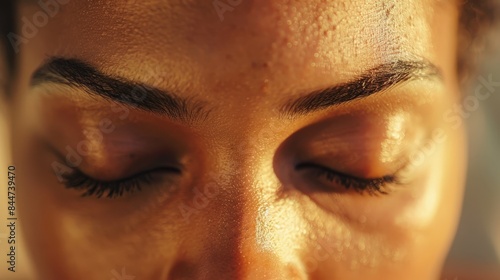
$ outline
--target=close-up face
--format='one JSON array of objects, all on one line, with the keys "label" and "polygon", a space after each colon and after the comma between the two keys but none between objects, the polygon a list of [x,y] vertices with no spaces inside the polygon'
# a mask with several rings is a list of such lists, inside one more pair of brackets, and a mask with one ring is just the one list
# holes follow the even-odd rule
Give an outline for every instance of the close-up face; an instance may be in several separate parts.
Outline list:
[{"label": "close-up face", "polygon": [[191,1],[187,0],[109,1],[51,1],[47,8],[25,0],[19,4],[17,18],[25,40],[17,42],[17,69],[11,101],[13,156],[19,173],[18,206],[27,245],[40,279],[112,279],[125,272],[138,279],[437,279],[455,233],[462,201],[466,157],[465,138],[456,102],[460,96],[457,68],[458,4],[453,0],[365,1]]}]

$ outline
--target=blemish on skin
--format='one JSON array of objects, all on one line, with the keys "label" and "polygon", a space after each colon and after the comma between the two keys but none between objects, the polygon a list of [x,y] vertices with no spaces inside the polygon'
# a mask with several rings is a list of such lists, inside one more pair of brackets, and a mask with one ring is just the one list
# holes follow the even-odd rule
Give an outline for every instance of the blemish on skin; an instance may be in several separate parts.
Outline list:
[{"label": "blemish on skin", "polygon": [[395,6],[394,2],[392,5],[386,8],[386,17],[390,17],[393,10]]},{"label": "blemish on skin", "polygon": [[269,63],[267,62],[252,62],[251,64],[252,68],[264,68],[264,69],[269,67]]},{"label": "blemish on skin", "polygon": [[269,79],[264,79],[263,84],[261,87],[261,90],[263,94],[267,94],[269,91]]}]

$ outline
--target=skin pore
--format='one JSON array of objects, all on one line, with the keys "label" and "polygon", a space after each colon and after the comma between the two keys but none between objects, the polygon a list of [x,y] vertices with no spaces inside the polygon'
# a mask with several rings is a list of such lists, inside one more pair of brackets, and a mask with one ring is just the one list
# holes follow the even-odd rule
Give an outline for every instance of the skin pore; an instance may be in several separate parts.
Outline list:
[{"label": "skin pore", "polygon": [[[465,161],[465,144],[462,128],[453,128],[442,115],[459,97],[456,73],[457,7],[454,1],[303,1],[243,1],[220,18],[212,2],[147,0],[139,2],[71,1],[27,43],[21,46],[12,112],[14,162],[26,176],[19,176],[19,206],[27,243],[42,279],[109,279],[112,271],[123,269],[140,279],[436,279],[455,230],[462,198]],[[18,18],[30,17],[41,8],[36,5],[22,4]]]}]

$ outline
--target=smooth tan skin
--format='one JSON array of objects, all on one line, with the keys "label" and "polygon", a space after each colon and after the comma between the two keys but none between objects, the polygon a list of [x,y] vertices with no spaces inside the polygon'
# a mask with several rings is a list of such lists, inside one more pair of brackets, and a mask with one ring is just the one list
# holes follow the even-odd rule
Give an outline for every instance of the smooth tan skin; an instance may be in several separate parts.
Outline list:
[{"label": "smooth tan skin", "polygon": [[[113,279],[113,270],[146,279],[437,279],[454,233],[462,199],[465,155],[463,131],[444,120],[443,113],[459,98],[455,59],[458,8],[450,1],[286,1],[244,1],[220,19],[210,1],[148,1],[133,2],[71,1],[22,48],[13,104],[14,154],[19,173],[19,211],[33,259],[41,279]],[[111,109],[111,103],[91,97],[74,88],[49,84],[34,88],[29,87],[30,75],[50,56],[82,59],[102,72],[145,83],[205,102],[212,110],[206,121],[188,124],[129,108],[126,118]],[[78,168],[101,180],[121,179],[149,166],[159,151],[171,150],[185,163],[185,174],[116,199],[80,197],[82,192],[63,188],[50,167],[56,156],[42,150],[36,136],[41,135],[61,151],[86,139],[81,131],[96,126],[107,117],[117,128],[94,143],[94,149]],[[380,63],[423,56],[441,69],[444,80],[411,81],[370,97],[291,119],[280,117],[279,109],[285,101],[318,89],[346,82]],[[389,195],[364,195],[333,185],[338,192],[312,191],[318,182],[293,169],[293,160],[312,159],[358,176],[379,177],[396,171],[398,162],[418,150],[425,134],[430,134],[441,128],[446,137],[427,153],[423,163],[407,170],[405,186],[393,186]],[[211,190],[208,203],[185,219],[180,209],[185,205],[195,207],[197,191]],[[19,16],[30,16],[40,8],[24,5]]]}]

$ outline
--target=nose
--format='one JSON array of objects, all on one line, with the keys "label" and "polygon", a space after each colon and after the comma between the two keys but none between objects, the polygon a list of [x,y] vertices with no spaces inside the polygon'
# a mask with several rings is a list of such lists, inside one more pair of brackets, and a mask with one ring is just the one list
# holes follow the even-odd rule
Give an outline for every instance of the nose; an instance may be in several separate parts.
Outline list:
[{"label": "nose", "polygon": [[279,199],[277,194],[278,182],[271,176],[263,180],[267,176],[261,176],[257,179],[239,174],[228,183],[220,187],[220,191],[212,197],[209,204],[190,223],[191,231],[183,246],[184,254],[178,260],[170,272],[169,279],[184,279],[188,274],[191,279],[308,279],[299,257],[301,249],[301,238],[298,233],[303,231],[303,225],[300,212],[294,203]]}]

